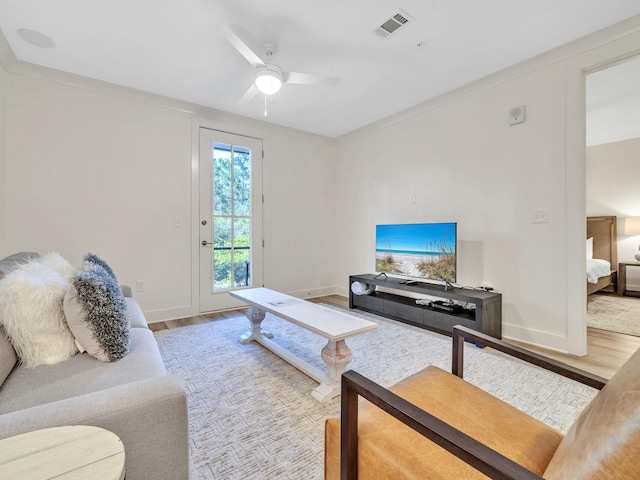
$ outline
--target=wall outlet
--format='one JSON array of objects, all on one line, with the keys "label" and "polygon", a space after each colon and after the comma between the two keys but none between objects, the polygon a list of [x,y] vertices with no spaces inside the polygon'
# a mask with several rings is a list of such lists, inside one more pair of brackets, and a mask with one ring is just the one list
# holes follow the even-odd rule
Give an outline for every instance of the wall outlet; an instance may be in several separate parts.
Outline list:
[{"label": "wall outlet", "polygon": [[143,280],[137,280],[136,283],[136,290],[137,292],[141,292],[145,291],[145,281]]}]

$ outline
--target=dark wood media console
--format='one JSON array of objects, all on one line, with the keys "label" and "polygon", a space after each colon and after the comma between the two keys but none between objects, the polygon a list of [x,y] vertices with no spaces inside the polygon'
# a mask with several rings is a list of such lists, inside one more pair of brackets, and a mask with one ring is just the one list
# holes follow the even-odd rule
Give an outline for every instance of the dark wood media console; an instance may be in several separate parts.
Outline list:
[{"label": "dark wood media console", "polygon": [[[373,274],[363,274],[349,276],[349,308],[357,309],[451,336],[453,326],[460,325],[479,331],[499,339],[502,339],[502,294],[472,289],[451,287],[419,281],[408,284],[406,279],[377,276]],[[396,293],[376,291],[369,295],[355,295],[351,290],[351,284],[355,281],[399,291],[413,292],[446,301],[451,300],[457,305],[453,311],[446,311],[432,306],[416,304],[416,299]]]}]

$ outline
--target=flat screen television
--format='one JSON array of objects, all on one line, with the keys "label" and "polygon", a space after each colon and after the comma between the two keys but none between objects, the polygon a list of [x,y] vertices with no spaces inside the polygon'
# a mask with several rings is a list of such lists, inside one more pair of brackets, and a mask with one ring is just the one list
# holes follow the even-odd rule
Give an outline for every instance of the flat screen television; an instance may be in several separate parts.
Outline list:
[{"label": "flat screen television", "polygon": [[392,274],[451,282],[456,283],[457,237],[457,223],[449,223],[393,224],[376,226],[376,271]]}]

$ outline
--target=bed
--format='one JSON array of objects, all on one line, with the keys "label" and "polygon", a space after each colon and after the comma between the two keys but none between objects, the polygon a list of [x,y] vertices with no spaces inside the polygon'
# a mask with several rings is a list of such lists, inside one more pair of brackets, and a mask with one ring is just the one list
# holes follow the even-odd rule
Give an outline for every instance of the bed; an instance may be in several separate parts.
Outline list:
[{"label": "bed", "polygon": [[617,216],[599,216],[595,217],[587,217],[587,296],[613,285],[613,291],[617,292]]}]

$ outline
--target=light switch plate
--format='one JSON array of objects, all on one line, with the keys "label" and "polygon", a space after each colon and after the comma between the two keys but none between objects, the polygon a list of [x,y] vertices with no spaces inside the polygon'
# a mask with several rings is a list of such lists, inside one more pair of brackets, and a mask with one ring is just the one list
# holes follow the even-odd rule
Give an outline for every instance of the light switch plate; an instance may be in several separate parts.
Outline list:
[{"label": "light switch plate", "polygon": [[549,223],[549,211],[547,210],[533,210],[532,213],[532,223]]}]

